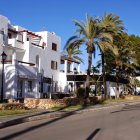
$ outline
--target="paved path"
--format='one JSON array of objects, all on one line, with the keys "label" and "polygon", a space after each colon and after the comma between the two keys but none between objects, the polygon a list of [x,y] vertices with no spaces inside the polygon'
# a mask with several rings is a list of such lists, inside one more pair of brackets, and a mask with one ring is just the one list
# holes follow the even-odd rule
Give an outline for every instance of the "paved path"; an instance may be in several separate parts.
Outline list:
[{"label": "paved path", "polygon": [[110,108],[106,110],[101,110],[96,112],[90,111],[92,112],[85,112],[68,116],[62,117],[63,118],[46,119],[35,121],[25,123],[1,129],[0,130],[0,139],[3,140],[57,140],[109,140],[140,140],[140,104],[135,104],[137,105],[127,105],[123,107]]}]

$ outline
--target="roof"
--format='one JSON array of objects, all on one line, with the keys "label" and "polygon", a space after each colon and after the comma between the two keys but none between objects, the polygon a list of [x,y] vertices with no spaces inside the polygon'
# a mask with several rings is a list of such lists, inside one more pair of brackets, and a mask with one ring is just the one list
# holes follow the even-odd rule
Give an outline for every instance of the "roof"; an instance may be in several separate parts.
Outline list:
[{"label": "roof", "polygon": [[22,30],[18,32],[26,32],[31,35],[35,37],[37,37],[41,38],[42,37],[30,31],[26,30]]},{"label": "roof", "polygon": [[35,67],[31,66],[17,65],[16,66],[17,72],[17,76],[21,77],[19,78],[30,79],[37,79],[37,74],[36,76],[37,69]]},{"label": "roof", "polygon": [[14,33],[18,33],[18,31],[14,30],[16,29],[8,28],[8,30]]},{"label": "roof", "polygon": [[[76,81],[85,82],[86,80],[86,75],[81,75],[83,74],[79,75],[81,74],[76,75],[78,74],[73,75],[75,74],[70,74],[72,75],[67,75],[67,81]],[[106,81],[115,82],[117,81],[116,77],[115,76],[107,75],[106,76]],[[96,82],[97,80],[98,79],[101,83],[103,80],[101,75],[91,75],[91,78],[95,80]],[[119,83],[128,84],[129,82],[129,80],[124,78],[119,78],[118,80]]]},{"label": "roof", "polygon": [[70,58],[66,55],[62,55],[61,58],[61,60],[66,60],[70,62],[74,62],[78,64],[79,64],[81,63],[72,58]]}]

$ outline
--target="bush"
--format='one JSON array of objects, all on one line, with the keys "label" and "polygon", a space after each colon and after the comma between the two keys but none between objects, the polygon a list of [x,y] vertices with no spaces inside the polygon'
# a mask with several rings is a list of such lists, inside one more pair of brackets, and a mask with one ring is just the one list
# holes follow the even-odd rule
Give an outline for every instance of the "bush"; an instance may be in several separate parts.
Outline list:
[{"label": "bush", "polygon": [[77,99],[78,98],[83,99],[86,97],[85,88],[78,88],[76,92]]}]

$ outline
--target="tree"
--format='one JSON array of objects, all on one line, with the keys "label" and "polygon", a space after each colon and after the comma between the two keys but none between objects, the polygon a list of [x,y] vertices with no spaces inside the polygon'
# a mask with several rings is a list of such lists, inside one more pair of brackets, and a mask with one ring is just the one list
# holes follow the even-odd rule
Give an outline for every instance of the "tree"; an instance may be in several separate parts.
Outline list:
[{"label": "tree", "polygon": [[130,34],[129,39],[131,42],[131,48],[130,48],[133,60],[133,61],[137,67],[138,66],[140,65],[140,37],[139,36],[131,35]]},{"label": "tree", "polygon": [[[89,96],[90,77],[90,71],[92,63],[92,56],[94,52],[95,54],[95,47],[97,43],[98,45],[100,41],[100,47],[102,43],[103,44],[104,44],[104,46],[110,46],[109,43],[110,42],[113,40],[109,30],[110,28],[108,28],[108,32],[105,31],[107,31],[106,29],[108,24],[100,24],[101,22],[99,18],[94,18],[94,19],[91,17],[86,16],[86,23],[82,22],[81,23],[75,20],[75,22],[74,20],[75,25],[79,27],[80,28],[76,30],[76,33],[78,33],[83,43],[84,44],[86,45],[86,49],[88,54],[88,67],[87,71],[86,86],[86,98],[90,97]],[[105,42],[107,44],[109,45],[105,45]],[[109,27],[112,25],[110,23],[110,25]]]},{"label": "tree", "polygon": [[126,33],[120,33],[114,36],[114,45],[117,46],[118,50],[118,53],[119,54],[115,55],[111,53],[106,54],[105,57],[106,66],[109,71],[108,72],[110,75],[110,72],[114,75],[116,76],[116,80],[118,88],[116,89],[119,89],[119,78],[125,78],[130,79],[130,75],[131,77],[133,73],[135,68],[132,56],[132,50],[131,52],[132,43],[129,38],[128,34]]},{"label": "tree", "polygon": [[111,14],[106,14],[106,12],[101,20],[100,26],[102,27],[104,32],[102,32],[108,36],[107,38],[105,37],[101,38],[99,42],[98,41],[98,45],[99,47],[101,52],[102,68],[103,81],[104,89],[104,99],[106,99],[106,85],[105,74],[104,57],[105,53],[109,50],[112,52],[113,52],[114,55],[118,55],[118,50],[117,48],[113,43],[114,38],[113,37],[117,34],[121,33],[124,29],[123,23],[122,20],[119,19],[119,16],[114,15],[110,13]]},{"label": "tree", "polygon": [[[79,47],[82,43],[81,39],[80,41],[76,36],[72,36],[74,37],[69,38],[64,47],[64,51],[65,50],[63,53],[70,59],[73,59],[79,62],[80,62],[84,63],[83,59],[78,55],[82,55],[82,51],[78,49],[80,48]],[[70,64],[68,61],[68,71],[70,71]]]}]

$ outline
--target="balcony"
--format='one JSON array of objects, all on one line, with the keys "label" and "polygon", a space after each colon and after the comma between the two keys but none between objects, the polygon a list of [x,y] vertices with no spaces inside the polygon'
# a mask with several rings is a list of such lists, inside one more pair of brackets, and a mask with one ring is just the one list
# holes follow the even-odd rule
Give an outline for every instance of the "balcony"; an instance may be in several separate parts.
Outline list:
[{"label": "balcony", "polygon": [[17,40],[14,38],[10,39],[8,39],[8,44],[11,46],[21,50],[24,50],[24,42]]}]

